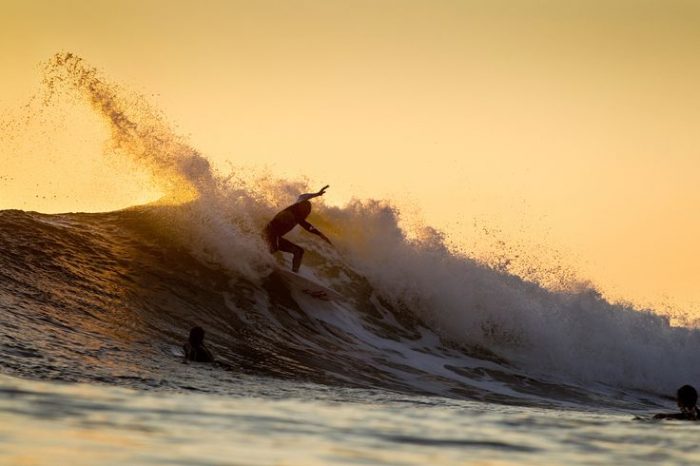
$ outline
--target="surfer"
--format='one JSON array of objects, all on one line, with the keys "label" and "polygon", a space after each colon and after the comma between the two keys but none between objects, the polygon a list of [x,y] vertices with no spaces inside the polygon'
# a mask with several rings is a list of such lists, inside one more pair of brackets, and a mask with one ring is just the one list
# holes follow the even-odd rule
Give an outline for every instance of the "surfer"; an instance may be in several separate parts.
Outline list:
[{"label": "surfer", "polygon": [[183,346],[186,360],[196,362],[214,362],[214,358],[211,352],[204,344],[204,339],[205,333],[202,327],[196,326],[190,330],[188,341]]},{"label": "surfer", "polygon": [[681,413],[672,413],[668,414],[664,413],[656,414],[653,419],[691,420],[696,421],[700,419],[700,411],[696,405],[698,397],[698,393],[694,387],[690,385],[685,385],[677,390],[677,404],[680,409]]},{"label": "surfer", "polygon": [[295,203],[280,212],[269,222],[265,228],[265,237],[269,245],[271,254],[279,250],[293,254],[293,258],[292,269],[295,273],[299,270],[304,252],[304,249],[288,240],[282,237],[287,233],[293,229],[297,224],[309,232],[318,236],[330,244],[333,244],[323,233],[305,220],[311,212],[311,206],[310,199],[323,195],[329,186],[325,185],[322,189],[315,193],[308,193],[300,195]]}]

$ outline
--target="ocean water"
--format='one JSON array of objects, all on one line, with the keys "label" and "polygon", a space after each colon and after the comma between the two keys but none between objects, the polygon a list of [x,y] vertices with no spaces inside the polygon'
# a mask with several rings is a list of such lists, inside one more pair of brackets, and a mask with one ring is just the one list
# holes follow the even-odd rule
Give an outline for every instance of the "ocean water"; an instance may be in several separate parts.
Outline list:
[{"label": "ocean water", "polygon": [[[343,388],[249,376],[230,375],[227,395],[195,392],[156,392],[101,385],[47,383],[0,377],[0,407],[2,411],[0,459],[1,464],[68,464],[299,465],[552,464],[696,464],[700,458],[697,443],[700,426],[676,421],[662,423],[633,418],[631,413],[607,409],[564,409],[505,405],[432,396],[407,395],[387,390]],[[190,366],[190,370],[205,379],[211,369]]]},{"label": "ocean water", "polygon": [[[700,330],[678,326],[655,312],[609,302],[593,289],[580,286],[554,291],[449,250],[438,230],[404,231],[399,211],[386,201],[357,199],[340,208],[316,200],[310,221],[333,239],[333,247],[297,231],[288,236],[306,249],[302,274],[340,293],[338,300],[319,300],[290,285],[276,269],[289,266],[288,257],[270,255],[260,233],[268,219],[309,188],[300,182],[225,176],[211,168],[207,158],[174,134],[163,118],[142,99],[130,95],[72,54],[54,56],[45,68],[46,106],[59,94],[84,100],[110,127],[113,153],[150,170],[165,195],[160,202],[113,212],[46,214],[16,210],[0,211],[0,433],[0,464],[513,464],[585,464],[694,463],[700,460],[695,440],[699,427],[692,423],[650,421],[652,413],[674,410],[672,395],[682,384],[700,385]],[[184,364],[181,346],[193,325],[203,326],[217,364]]]}]

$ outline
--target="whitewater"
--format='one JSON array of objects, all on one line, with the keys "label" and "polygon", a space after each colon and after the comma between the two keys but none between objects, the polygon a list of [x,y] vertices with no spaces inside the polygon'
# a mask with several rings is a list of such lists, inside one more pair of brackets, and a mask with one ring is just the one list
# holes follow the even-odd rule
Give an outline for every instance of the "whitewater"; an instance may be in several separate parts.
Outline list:
[{"label": "whitewater", "polygon": [[[268,220],[309,188],[304,182],[218,173],[146,100],[113,83],[75,54],[58,54],[45,64],[42,106],[49,107],[65,97],[85,102],[109,126],[111,151],[148,171],[165,196],[157,202],[112,212],[48,214],[15,210],[0,211],[0,373],[0,462],[38,464],[339,464],[590,463],[693,462],[700,458],[693,438],[698,426],[648,421],[651,413],[673,409],[672,393],[684,383],[700,385],[700,330],[673,325],[667,316],[608,301],[590,286],[554,290],[494,268],[449,248],[441,232],[428,227],[406,231],[398,208],[383,200],[355,199],[340,208],[316,199],[310,221],[333,239],[334,247],[296,230],[288,237],[306,249],[303,268],[344,298],[326,302],[293,290],[274,269],[289,266],[289,258],[270,254],[260,232]],[[203,327],[218,364],[183,364],[182,344],[195,324]]]}]

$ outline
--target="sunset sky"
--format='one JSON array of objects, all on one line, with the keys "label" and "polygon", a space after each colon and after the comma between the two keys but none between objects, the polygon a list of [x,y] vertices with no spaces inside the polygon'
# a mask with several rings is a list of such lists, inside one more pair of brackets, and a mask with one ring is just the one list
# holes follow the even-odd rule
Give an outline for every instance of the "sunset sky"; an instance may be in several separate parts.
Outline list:
[{"label": "sunset sky", "polygon": [[[675,0],[385,1],[57,1],[3,0],[0,10],[0,109],[7,121],[40,89],[40,64],[59,51],[75,52],[115,82],[147,96],[182,135],[224,172],[233,164],[262,168],[281,178],[307,177],[314,185],[331,184],[326,201],[340,205],[353,196],[389,199],[447,233],[452,243],[470,248],[486,226],[526,255],[558,256],[613,297],[658,305],[665,302],[700,312],[700,187],[698,137],[700,109],[700,2]],[[65,122],[53,121],[51,129],[3,126],[0,173],[0,207],[49,212],[116,209],[153,198],[140,174],[101,155],[105,129],[88,109],[77,105],[64,109]]]}]

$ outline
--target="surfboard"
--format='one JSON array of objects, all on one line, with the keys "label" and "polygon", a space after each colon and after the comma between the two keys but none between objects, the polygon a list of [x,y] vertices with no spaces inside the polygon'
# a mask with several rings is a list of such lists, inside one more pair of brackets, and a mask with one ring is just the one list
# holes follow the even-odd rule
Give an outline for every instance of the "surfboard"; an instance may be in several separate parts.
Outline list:
[{"label": "surfboard", "polygon": [[340,293],[317,282],[311,278],[288,270],[278,268],[276,271],[279,275],[293,291],[298,291],[315,299],[323,301],[338,301],[343,299],[343,297]]}]

